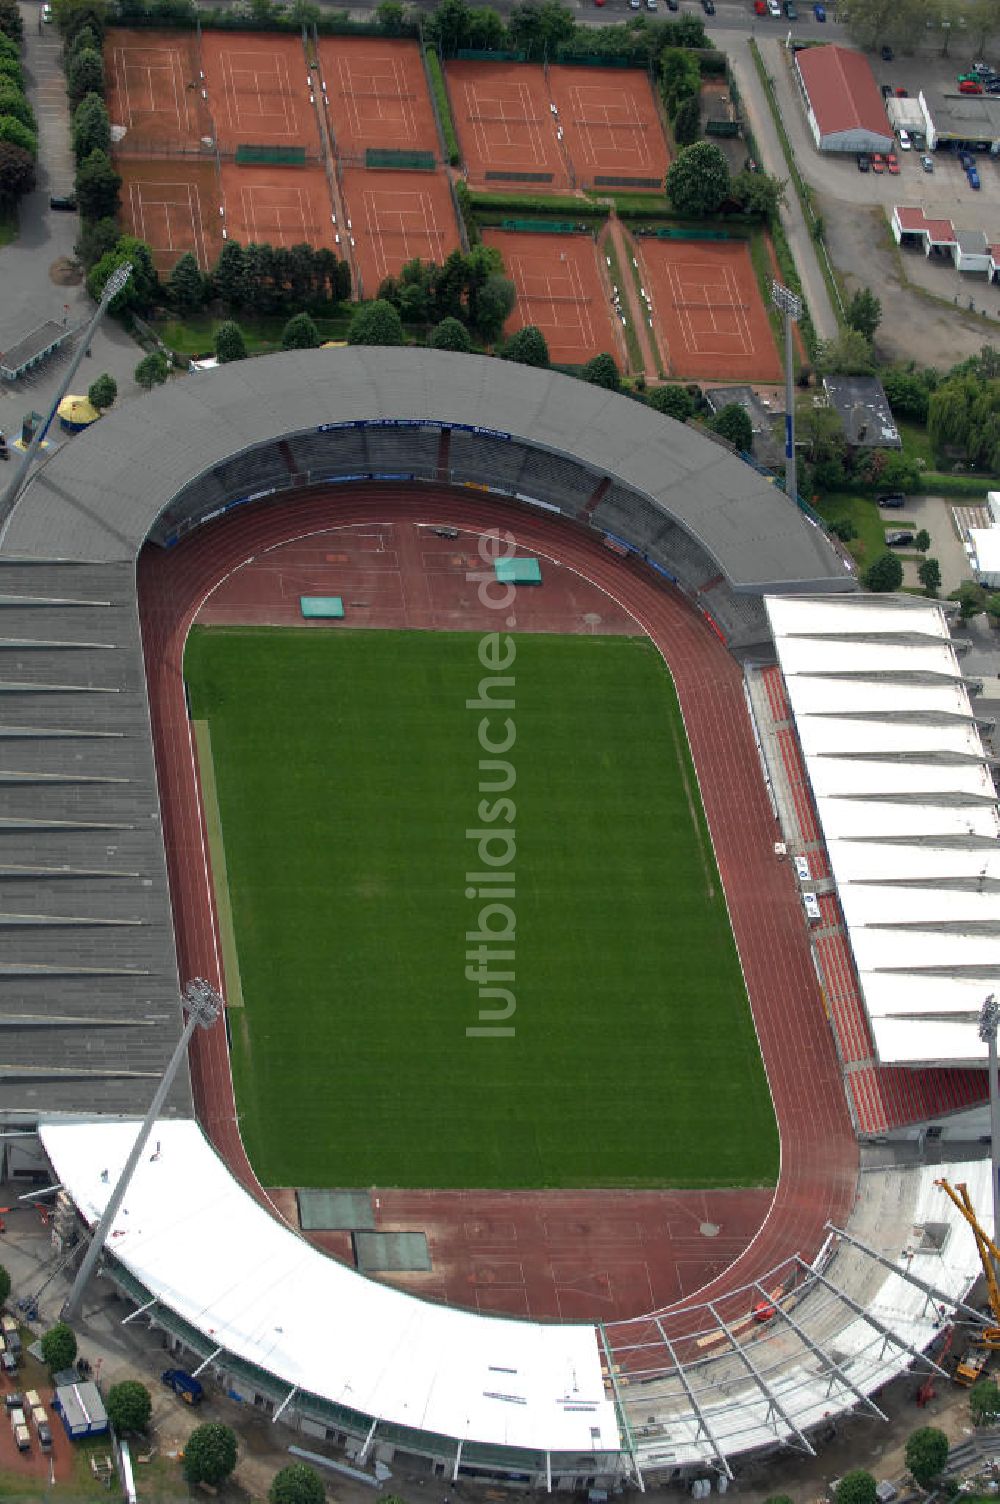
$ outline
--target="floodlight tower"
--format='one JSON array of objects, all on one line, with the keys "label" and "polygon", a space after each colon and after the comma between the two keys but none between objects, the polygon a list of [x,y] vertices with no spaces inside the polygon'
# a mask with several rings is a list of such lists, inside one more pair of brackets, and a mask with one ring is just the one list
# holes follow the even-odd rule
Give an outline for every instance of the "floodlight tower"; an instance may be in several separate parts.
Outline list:
[{"label": "floodlight tower", "polygon": [[0,498],[0,524],[5,522],[13,507],[31,464],[80,365],[85,353],[89,353],[91,341],[110,302],[125,286],[133,270],[131,262],[126,262],[113,271],[105,285],[97,308],[60,385],[43,422],[38,428],[19,463],[12,479]]},{"label": "floodlight tower", "polygon": [[785,492],[797,505],[796,465],[794,443],[794,385],[793,326],[801,317],[803,306],[801,297],[777,281],[772,282],[772,303],[783,315],[785,339],[785,376],[786,398],[785,441]]},{"label": "floodlight tower", "polygon": [[131,1150],[93,1235],[61,1313],[63,1320],[71,1321],[77,1315],[89,1281],[130,1183],[132,1176],[175,1077],[196,1027],[210,1028],[217,1020],[224,1006],[221,996],[206,980],[196,978],[188,982],[182,995],[183,1006],[189,1011],[183,1032],[164,1071]]},{"label": "floodlight tower", "polygon": [[1000,1004],[992,992],[983,1001],[979,1019],[979,1038],[988,1045],[991,1146],[993,1232],[994,1242],[1000,1242],[1000,1094],[997,1077],[998,1062],[997,1037],[1000,1020]]}]

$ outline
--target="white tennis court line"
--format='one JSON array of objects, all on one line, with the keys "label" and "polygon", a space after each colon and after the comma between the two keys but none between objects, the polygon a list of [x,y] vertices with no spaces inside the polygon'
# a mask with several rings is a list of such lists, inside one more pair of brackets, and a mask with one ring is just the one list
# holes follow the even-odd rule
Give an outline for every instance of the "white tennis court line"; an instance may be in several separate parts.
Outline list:
[{"label": "white tennis court line", "polygon": [[[528,162],[530,167],[548,169],[549,161],[540,126],[532,115],[534,96],[531,87],[522,81],[501,86],[506,90],[514,88],[515,98],[511,101],[508,94],[492,93],[465,80],[464,87],[467,120],[472,126],[481,163],[488,167],[492,161],[503,162],[502,152],[518,151],[517,163]],[[527,131],[527,141],[515,140],[511,127]],[[487,111],[501,117],[487,121],[483,118]],[[518,112],[508,114],[506,106],[509,101]],[[500,128],[505,139],[498,138]]]},{"label": "white tennis court line", "polygon": [[[201,268],[206,271],[209,265],[199,196],[193,186],[187,182],[146,184],[132,182],[128,186],[132,220],[137,236],[150,246],[153,251],[168,252],[193,250]],[[149,227],[154,211],[161,216],[166,243],[158,243]],[[176,193],[176,198],[158,198],[153,195],[168,191]],[[174,218],[172,210],[186,211]]]},{"label": "white tennis court line", "polygon": [[[353,124],[353,135],[357,144],[362,144],[367,129],[387,124],[397,127],[392,133],[394,137],[401,128],[411,143],[415,143],[417,128],[414,104],[407,96],[407,71],[400,58],[390,55],[382,57],[365,57],[353,65],[349,58],[340,57],[337,64],[340,81],[340,91]],[[363,92],[373,97],[378,114],[361,118],[360,97]]]},{"label": "white tennis court line", "polygon": [[[220,54],[227,110],[233,130],[248,130],[274,120],[281,121],[281,125],[267,124],[265,128],[273,134],[293,138],[298,136],[295,101],[288,74],[288,61],[281,55],[250,52],[227,52]],[[265,94],[277,95],[281,111],[264,109]],[[251,61],[240,67],[236,67],[236,59],[250,60],[261,58],[267,66],[259,67]],[[254,81],[252,89],[236,82],[238,76],[242,80],[248,76]],[[256,112],[251,103],[243,103],[256,98]],[[266,88],[271,81],[272,89]]]},{"label": "white tennis court line", "polygon": [[[579,266],[575,256],[566,260],[564,277],[570,284],[570,294],[577,300],[572,306],[573,317],[567,322],[556,316],[557,305],[551,300],[567,296],[561,289],[561,279],[551,277],[547,270],[531,272],[531,276],[544,283],[545,291],[529,291],[527,280],[529,275],[524,258],[515,254],[509,261],[518,298],[528,315],[527,321],[553,330],[560,335],[573,328],[574,317],[580,340],[596,352],[594,327]],[[550,316],[546,319],[533,311],[537,305],[549,303]],[[570,305],[560,304],[558,309],[570,312]]]},{"label": "white tennis court line", "polygon": [[[369,238],[380,281],[391,274],[385,245],[387,236],[394,235],[402,239],[403,263],[419,255],[422,259],[440,262],[444,260],[445,231],[438,226],[435,207],[429,195],[424,191],[392,192],[390,204],[383,208],[377,200],[388,190],[367,189],[361,194]],[[422,221],[416,224],[406,222],[409,215]],[[396,223],[394,228],[390,223],[394,218]]]},{"label": "white tennis court line", "polygon": [[[637,106],[636,96],[630,91],[623,95],[620,103],[595,102],[585,105],[583,95],[585,88],[588,93],[595,92],[592,86],[574,85],[569,89],[571,108],[580,122],[576,127],[584,143],[585,164],[594,167],[602,165],[592,131],[595,125],[609,132],[610,140],[602,147],[603,153],[611,155],[615,162],[630,154],[636,161],[623,161],[621,165],[627,167],[649,166],[652,159],[647,140],[642,133],[648,126]],[[603,112],[605,120],[593,122],[586,117],[599,110]],[[620,109],[625,110],[627,118],[611,119],[612,113]],[[616,133],[620,130],[626,133],[626,141],[620,142]]]},{"label": "white tennis court line", "polygon": [[[750,332],[748,320],[741,326],[743,311],[740,307],[739,289],[731,267],[723,267],[724,285],[729,301],[728,305],[719,299],[719,281],[694,281],[682,285],[680,272],[695,270],[705,277],[709,272],[717,276],[719,268],[709,264],[683,262],[682,266],[670,264],[666,268],[674,309],[688,353],[719,358],[730,357],[749,357],[754,353],[755,345]],[[695,331],[689,309],[681,305],[698,295],[712,305],[706,311],[712,319],[712,330],[701,334]],[[726,338],[738,337],[742,348],[738,351],[731,348],[712,348],[703,343],[702,339],[716,333]],[[737,329],[729,331],[721,331],[716,318],[717,311],[728,310],[736,316]]]},{"label": "white tennis court line", "polygon": [[[157,104],[153,86],[154,77],[166,72],[169,78],[168,94],[172,90],[174,102],[174,116],[180,133],[191,127],[186,88],[183,84],[182,57],[176,49],[162,49],[164,61],[157,63],[144,63],[128,58],[157,50],[145,48],[115,47],[113,54],[113,65],[126,118],[125,123],[131,126],[141,114],[169,115],[168,106]],[[144,108],[141,103],[133,107],[133,89],[129,79],[130,73],[139,75],[134,92],[138,99],[144,91],[149,103]]]},{"label": "white tennis court line", "polygon": [[[259,186],[245,184],[239,188],[243,221],[250,231],[251,242],[264,242],[276,245],[293,244],[310,240],[308,233],[310,218],[305,211],[311,207],[311,197],[300,187],[281,190],[289,196],[284,203],[261,205],[261,212],[269,211],[275,215],[275,224],[258,223],[256,208]],[[294,227],[291,231],[285,225],[289,219]],[[294,239],[288,240],[282,238],[293,234]]]}]

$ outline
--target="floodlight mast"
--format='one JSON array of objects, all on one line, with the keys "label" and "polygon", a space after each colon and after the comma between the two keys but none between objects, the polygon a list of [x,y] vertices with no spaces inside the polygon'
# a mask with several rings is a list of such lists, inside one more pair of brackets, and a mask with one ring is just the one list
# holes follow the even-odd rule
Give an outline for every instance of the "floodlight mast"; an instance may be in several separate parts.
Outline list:
[{"label": "floodlight mast", "polygon": [[989,1091],[990,1105],[993,1241],[1000,1244],[1000,1090],[997,1078],[998,1063],[997,1036],[1000,1023],[1000,1004],[992,992],[983,1001],[979,1019],[979,1038],[988,1045]]},{"label": "floodlight mast", "polygon": [[78,1313],[87,1287],[159,1113],[168,1094],[196,1027],[211,1028],[225,1008],[221,996],[206,980],[196,978],[188,982],[182,995],[183,1006],[188,1010],[188,1017],[182,1034],[165,1069],[130,1152],[96,1228],[61,1313],[63,1320],[72,1321]]},{"label": "floodlight mast", "polygon": [[43,422],[38,428],[19,463],[12,479],[0,498],[0,525],[5,523],[11,512],[36,454],[81,363],[85,353],[89,353],[92,338],[110,302],[125,286],[133,270],[132,263],[125,262],[111,273],[105,285],[97,308],[79,344],[77,351],[66,372]]},{"label": "floodlight mast", "polygon": [[794,422],[794,383],[793,326],[801,317],[803,309],[802,299],[794,292],[775,280],[772,284],[772,303],[783,315],[785,339],[785,377],[786,399],[785,438],[785,492],[797,505],[797,487]]}]

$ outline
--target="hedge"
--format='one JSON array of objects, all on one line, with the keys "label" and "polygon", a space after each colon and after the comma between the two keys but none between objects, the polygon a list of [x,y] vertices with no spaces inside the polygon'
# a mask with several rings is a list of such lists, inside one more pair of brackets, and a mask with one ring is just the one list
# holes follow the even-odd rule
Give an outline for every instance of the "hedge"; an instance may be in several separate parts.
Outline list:
[{"label": "hedge", "polygon": [[428,74],[434,99],[444,138],[445,146],[450,164],[457,167],[461,162],[461,154],[452,115],[443,70],[436,48],[429,46],[425,50]]}]

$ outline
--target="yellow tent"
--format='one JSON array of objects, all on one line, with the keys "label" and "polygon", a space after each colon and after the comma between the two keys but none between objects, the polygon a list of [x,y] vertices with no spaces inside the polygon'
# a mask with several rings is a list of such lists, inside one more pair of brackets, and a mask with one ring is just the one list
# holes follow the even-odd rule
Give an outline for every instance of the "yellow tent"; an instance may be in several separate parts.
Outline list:
[{"label": "yellow tent", "polygon": [[67,395],[59,405],[57,411],[62,426],[66,431],[77,432],[87,427],[100,418],[101,414],[90,402],[86,396]]}]

